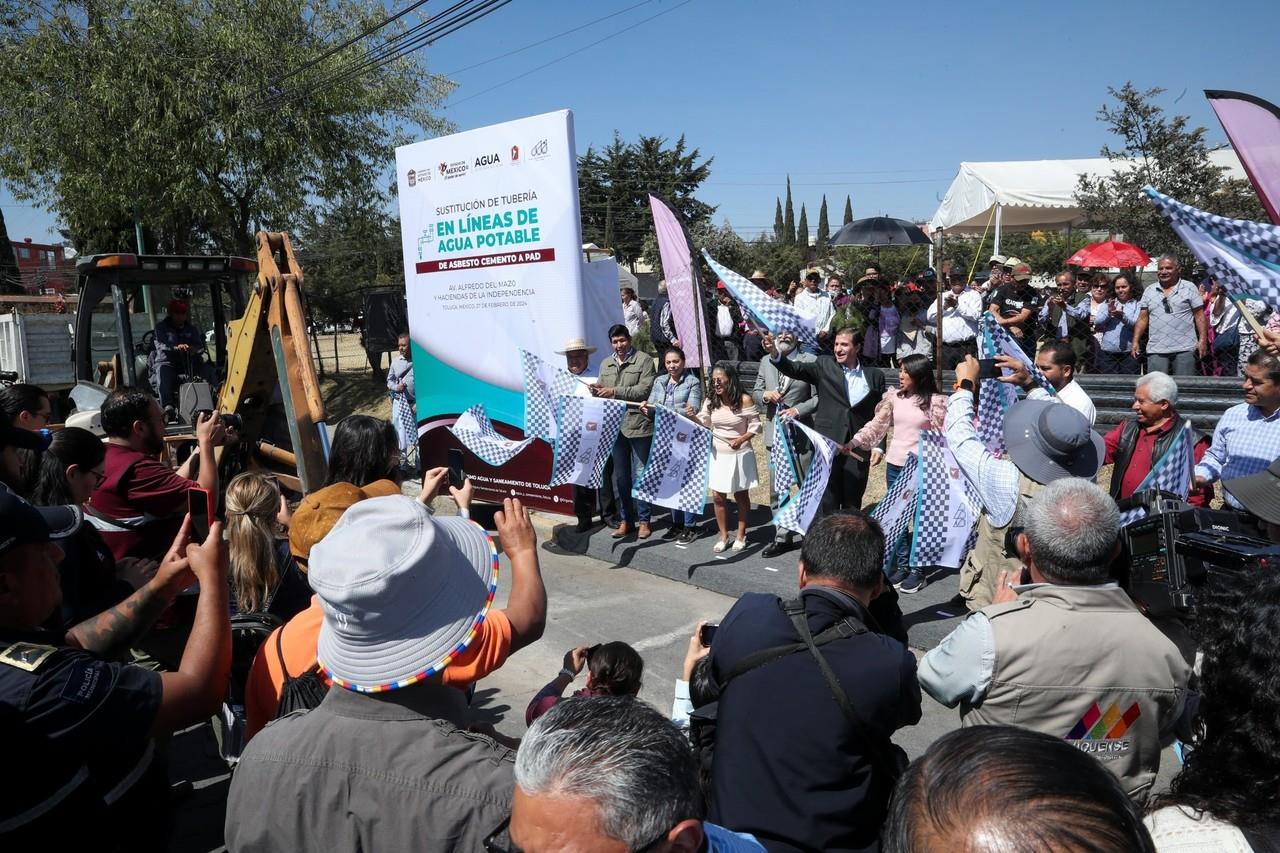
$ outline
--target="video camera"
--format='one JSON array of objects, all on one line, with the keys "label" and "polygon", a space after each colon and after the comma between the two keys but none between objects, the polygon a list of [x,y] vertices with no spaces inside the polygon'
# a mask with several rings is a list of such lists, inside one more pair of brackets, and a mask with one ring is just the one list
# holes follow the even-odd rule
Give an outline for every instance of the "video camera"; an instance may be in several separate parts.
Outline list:
[{"label": "video camera", "polygon": [[1146,508],[1146,517],[1122,527],[1121,538],[1127,558],[1127,577],[1120,578],[1130,595],[1144,612],[1155,617],[1180,614],[1190,609],[1197,590],[1214,573],[1265,569],[1280,566],[1280,545],[1245,534],[1242,516],[1234,512],[1194,508],[1170,492],[1144,491],[1118,502],[1121,511],[1138,507]]}]

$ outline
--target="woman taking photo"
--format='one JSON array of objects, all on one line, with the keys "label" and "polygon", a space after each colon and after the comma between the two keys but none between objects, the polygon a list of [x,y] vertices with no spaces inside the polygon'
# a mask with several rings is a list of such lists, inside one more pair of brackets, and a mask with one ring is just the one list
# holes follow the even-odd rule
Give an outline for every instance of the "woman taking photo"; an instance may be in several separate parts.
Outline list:
[{"label": "woman taking photo", "polygon": [[[671,345],[663,352],[662,361],[666,372],[655,378],[649,397],[641,406],[641,410],[646,416],[653,417],[653,406],[660,406],[695,419],[702,404],[702,387],[698,376],[685,369],[685,356],[683,350]],[[693,528],[697,521],[697,514],[672,509],[672,523],[662,540],[676,540],[677,545],[686,546],[696,538],[696,532]]]},{"label": "woman taking photo", "polygon": [[1101,332],[1098,353],[1097,372],[1107,374],[1140,374],[1140,362],[1132,356],[1131,351],[1134,329],[1138,317],[1140,292],[1127,274],[1122,273],[1115,277],[1105,302],[1094,309],[1093,322],[1095,331]]},{"label": "woman taking photo", "polygon": [[727,496],[732,493],[737,507],[737,532],[731,549],[739,551],[745,548],[750,503],[748,490],[757,485],[757,470],[751,440],[762,428],[760,417],[751,397],[743,392],[736,369],[732,365],[723,363],[714,368],[711,378],[712,395],[703,403],[698,420],[713,431],[713,456],[710,467],[710,482],[719,537],[713,551],[720,554],[728,547]]},{"label": "woman taking photo", "polygon": [[233,478],[226,490],[226,529],[230,558],[231,606],[237,612],[267,612],[285,621],[308,607],[311,595],[309,584],[291,556],[285,533],[290,516],[288,507],[275,479],[261,474],[246,472]]},{"label": "woman taking photo", "polygon": [[[899,477],[909,454],[916,454],[921,430],[943,430],[947,397],[938,392],[931,360],[923,355],[911,354],[900,360],[898,374],[899,387],[896,393],[887,394],[878,405],[873,419],[857,432],[844,447],[844,453],[872,450],[871,464],[877,464],[883,459],[886,464],[886,491],[891,490]],[[904,535],[895,546],[895,569],[887,581],[905,593],[915,593],[925,587],[924,572],[918,567],[907,567],[910,539]],[[893,434],[886,453],[882,454],[877,446],[891,429]]]},{"label": "woman taking photo", "polygon": [[[72,536],[59,542],[65,554],[59,566],[62,595],[61,617],[65,626],[74,625],[116,605],[149,579],[156,566],[154,562],[129,559],[118,566],[104,540],[90,522],[91,515]],[[53,433],[49,447],[41,454],[30,495],[30,502],[38,506],[83,505],[104,478],[103,467],[106,449],[100,438],[85,429],[70,427]],[[120,569],[128,569],[123,578]]]},{"label": "woman taking photo", "polygon": [[589,647],[581,646],[566,652],[560,673],[534,696],[526,710],[526,725],[530,725],[563,699],[563,693],[585,667],[589,671],[585,688],[574,693],[574,697],[593,696],[637,696],[642,685],[643,661],[638,652],[624,642],[614,641]]}]

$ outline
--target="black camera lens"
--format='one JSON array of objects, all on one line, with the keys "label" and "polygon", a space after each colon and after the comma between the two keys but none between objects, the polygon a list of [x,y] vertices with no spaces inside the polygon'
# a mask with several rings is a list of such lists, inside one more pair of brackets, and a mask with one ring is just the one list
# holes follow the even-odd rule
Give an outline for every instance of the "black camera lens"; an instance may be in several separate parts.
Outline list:
[{"label": "black camera lens", "polygon": [[224,427],[240,431],[242,428],[242,418],[239,414],[231,413],[221,413],[220,418]]}]

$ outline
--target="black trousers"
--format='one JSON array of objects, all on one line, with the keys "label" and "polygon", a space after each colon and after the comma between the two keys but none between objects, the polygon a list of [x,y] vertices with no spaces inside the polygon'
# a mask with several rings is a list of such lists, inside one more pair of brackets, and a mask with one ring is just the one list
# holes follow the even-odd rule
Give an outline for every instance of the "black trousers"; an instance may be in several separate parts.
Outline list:
[{"label": "black trousers", "polygon": [[829,481],[822,500],[821,511],[823,515],[839,510],[860,510],[868,478],[869,468],[869,461],[859,461],[848,455],[840,454],[835,457]]},{"label": "black trousers", "polygon": [[973,355],[977,357],[976,338],[967,341],[952,343],[944,342],[941,349],[942,370],[953,370],[963,360],[966,355]]}]

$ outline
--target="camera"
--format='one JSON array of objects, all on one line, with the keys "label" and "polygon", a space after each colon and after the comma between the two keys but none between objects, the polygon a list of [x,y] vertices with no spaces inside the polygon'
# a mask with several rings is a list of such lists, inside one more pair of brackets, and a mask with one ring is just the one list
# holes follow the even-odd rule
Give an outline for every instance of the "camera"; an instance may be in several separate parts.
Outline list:
[{"label": "camera", "polygon": [[[216,413],[220,419],[222,424],[225,428],[234,430],[238,432],[242,430],[243,420],[239,414],[231,413]],[[197,410],[192,421],[193,426],[201,416],[207,416],[215,414],[212,410]]]},{"label": "camera", "polygon": [[1119,579],[1139,607],[1151,617],[1184,614],[1193,605],[1196,592],[1213,574],[1261,570],[1280,565],[1280,545],[1248,535],[1241,516],[1234,512],[1194,508],[1169,492],[1144,491],[1118,502],[1121,510],[1144,507],[1148,515],[1123,527],[1121,534],[1125,558],[1121,560]]}]

